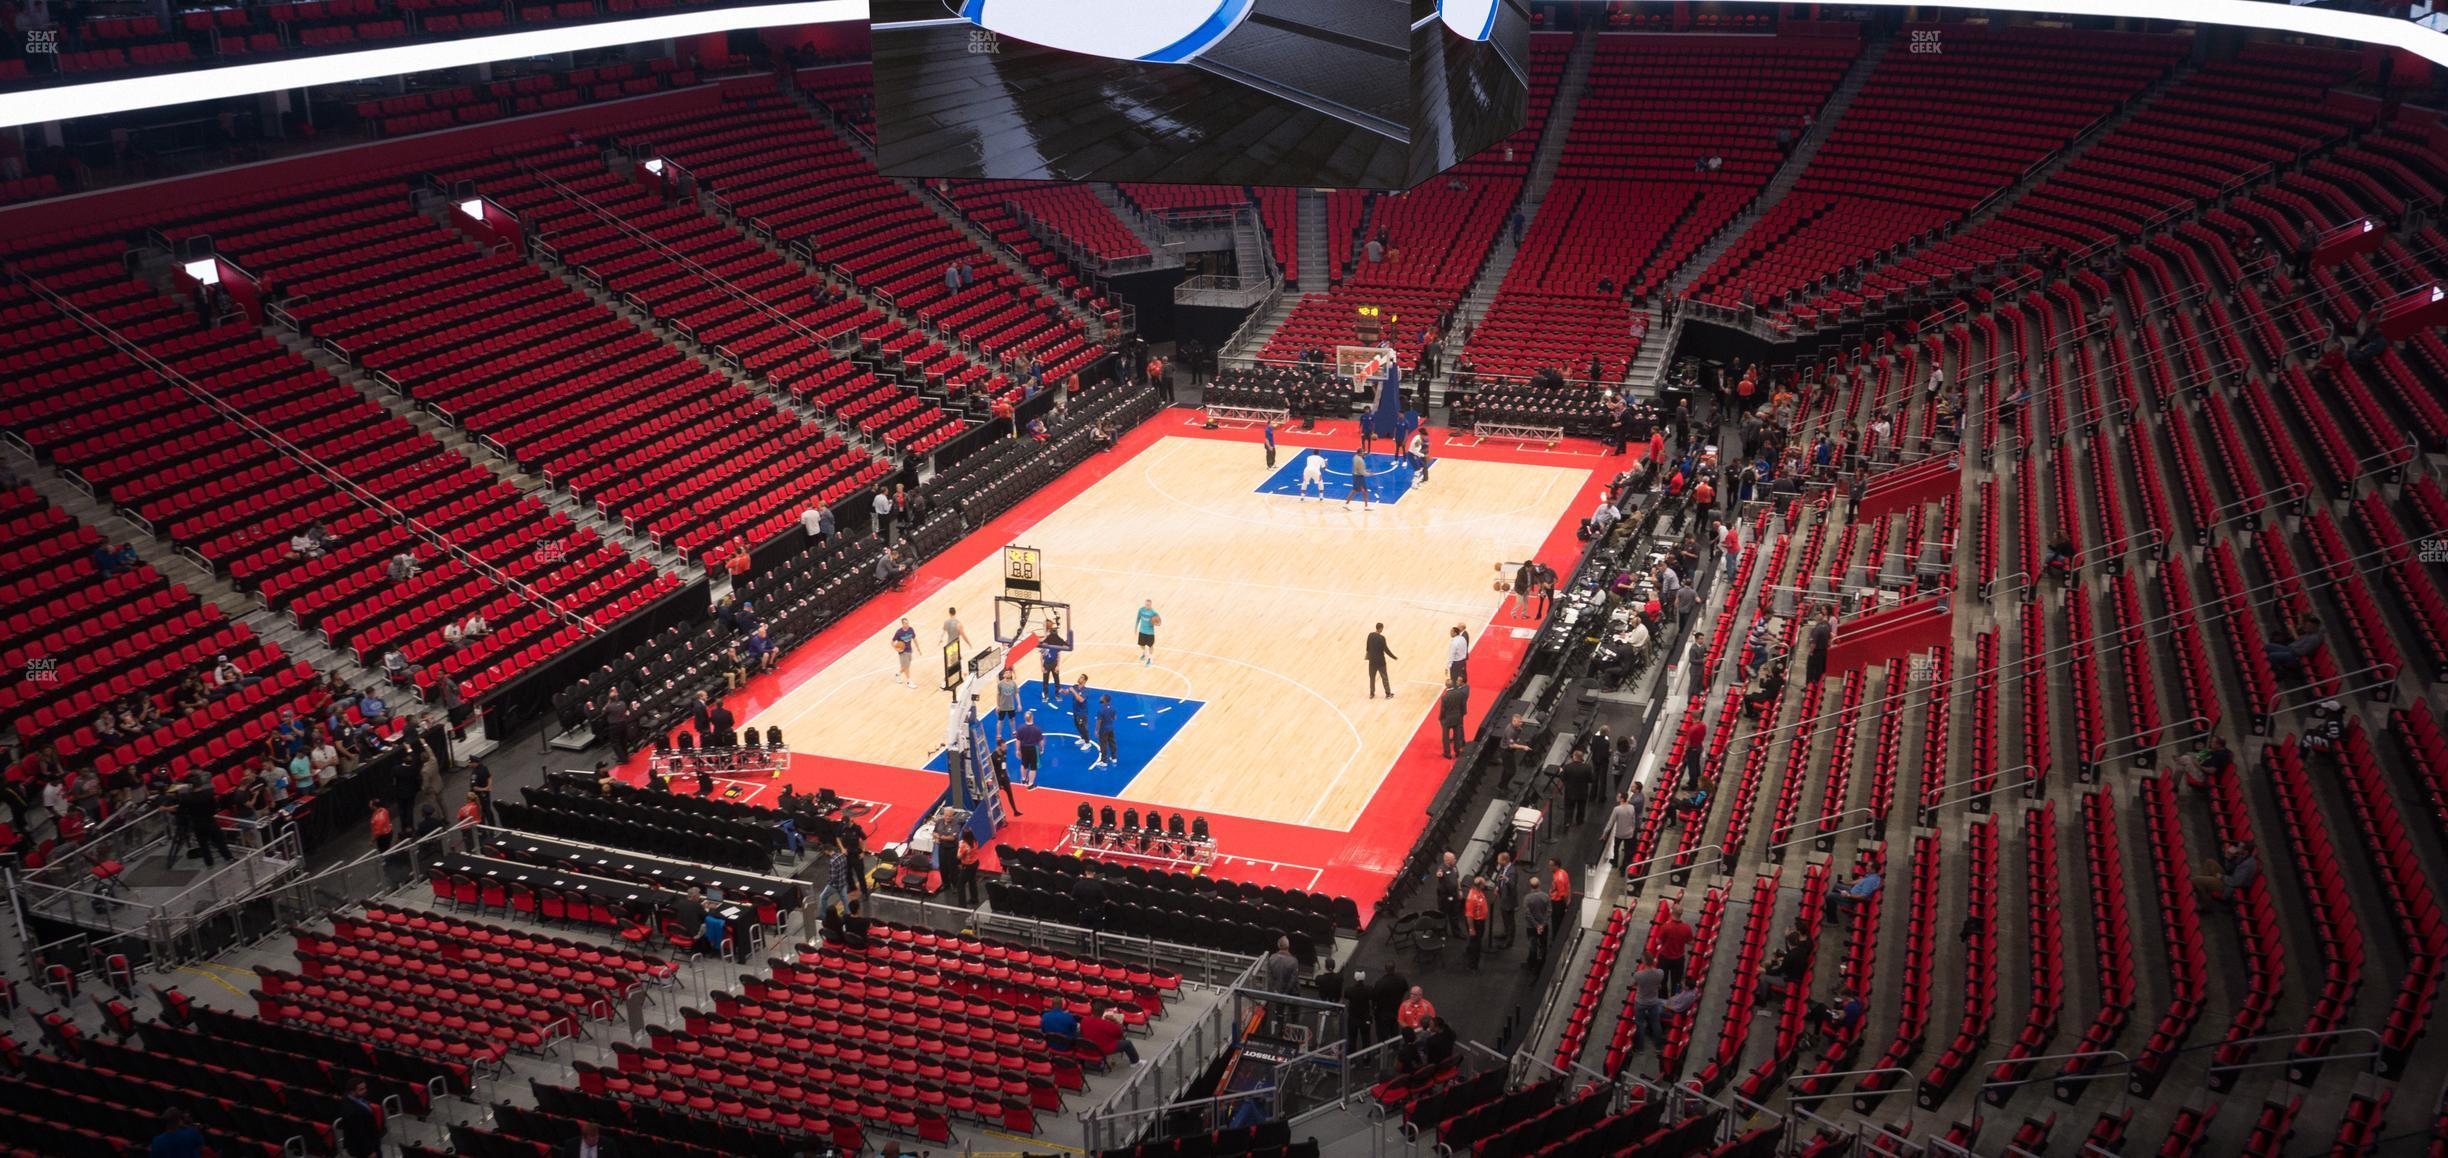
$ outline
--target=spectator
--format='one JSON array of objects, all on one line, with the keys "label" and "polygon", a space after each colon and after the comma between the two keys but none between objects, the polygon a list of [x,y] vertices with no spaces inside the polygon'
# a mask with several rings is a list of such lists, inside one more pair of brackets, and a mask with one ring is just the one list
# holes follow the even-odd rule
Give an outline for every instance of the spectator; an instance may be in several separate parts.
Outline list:
[{"label": "spectator", "polygon": [[216,655],[212,671],[212,682],[215,688],[224,692],[232,690],[246,682],[247,678],[241,669],[226,654]]},{"label": "spectator", "polygon": [[603,1140],[600,1127],[594,1122],[581,1120],[578,1126],[579,1132],[577,1136],[562,1143],[553,1150],[555,1158],[624,1158],[623,1152],[617,1145]]},{"label": "spectator", "polygon": [[189,1116],[185,1110],[173,1107],[162,1116],[162,1131],[153,1138],[148,1149],[148,1158],[201,1158],[205,1151],[205,1139],[201,1132],[191,1124]]},{"label": "spectator", "polygon": [[1827,915],[1830,920],[1842,921],[1877,894],[1883,883],[1882,873],[1874,871],[1859,876],[1842,888],[1831,891],[1827,898]]},{"label": "spectator", "polygon": [[1780,950],[1765,966],[1761,975],[1761,992],[1763,997],[1772,997],[1780,1000],[1793,992],[1810,970],[1814,947],[1810,936],[1798,928],[1789,932]]},{"label": "spectator", "polygon": [[2173,762],[2174,768],[2185,776],[2186,783],[2195,788],[2204,788],[2214,779],[2228,772],[2233,767],[2233,756],[2223,735],[2213,733],[2206,738],[2202,746],[2192,753],[2178,756]]},{"label": "spectator", "polygon": [[2300,678],[2308,671],[2311,660],[2325,648],[2324,631],[2317,617],[2310,612],[2289,618],[2289,628],[2293,634],[2285,643],[2265,644],[2265,655],[2274,676],[2284,679]]},{"label": "spectator", "polygon": [[2202,871],[2191,878],[2196,892],[2206,902],[2234,902],[2239,895],[2259,874],[2260,868],[2254,846],[2249,842],[2230,842],[2223,846],[2220,859],[2203,861]]},{"label": "spectator", "polygon": [[1059,1052],[1066,1052],[1072,1049],[1080,1034],[1081,1024],[1079,1018],[1065,1007],[1063,999],[1056,997],[1041,1015],[1040,1021],[1041,1031],[1050,1049]]},{"label": "spectator", "polygon": [[1662,1047],[1665,1041],[1663,1026],[1665,974],[1653,955],[1643,955],[1631,977],[1631,1002],[1634,1018],[1634,1028],[1628,1050],[1636,1053],[1646,1039]]},{"label": "spectator", "polygon": [[1422,988],[1416,985],[1410,987],[1400,1005],[1395,1022],[1408,1038],[1416,1036],[1435,1015],[1435,1008],[1425,997]]},{"label": "spectator", "polygon": [[351,1080],[345,1101],[347,1107],[338,1119],[343,1150],[352,1158],[375,1158],[381,1153],[384,1128],[378,1108],[367,1096],[367,1083],[361,1078]]},{"label": "spectator", "polygon": [[1135,1066],[1144,1064],[1133,1044],[1128,1039],[1121,1010],[1107,1002],[1099,1001],[1092,1004],[1091,1015],[1079,1024],[1077,1032],[1080,1039],[1097,1048],[1102,1056],[1109,1057],[1119,1051]]},{"label": "spectator", "polygon": [[310,528],[303,528],[289,540],[289,557],[300,559],[312,559],[322,557],[325,553],[325,548]]},{"label": "spectator", "polygon": [[414,578],[419,572],[421,567],[413,551],[403,551],[394,555],[387,565],[386,575],[393,583],[404,583]]},{"label": "spectator", "polygon": [[1643,799],[1635,792],[1617,793],[1615,804],[1606,822],[1606,837],[1612,852],[1609,865],[1616,870],[1626,870],[1632,864],[1634,849],[1643,826]]},{"label": "spectator", "polygon": [[1807,1020],[1821,1038],[1840,1037],[1856,1028],[1866,1012],[1866,1002],[1856,990],[1848,985],[1842,989],[1835,1004],[1831,1006],[1812,1002],[1807,1007]]}]

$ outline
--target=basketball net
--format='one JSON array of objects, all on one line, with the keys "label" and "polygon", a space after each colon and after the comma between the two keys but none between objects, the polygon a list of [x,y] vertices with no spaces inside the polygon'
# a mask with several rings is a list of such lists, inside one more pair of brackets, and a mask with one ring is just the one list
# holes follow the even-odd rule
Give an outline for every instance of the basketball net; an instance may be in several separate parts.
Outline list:
[{"label": "basketball net", "polygon": [[1354,383],[1379,382],[1391,367],[1395,365],[1397,356],[1393,350],[1380,346],[1339,345],[1335,349],[1336,371]]}]

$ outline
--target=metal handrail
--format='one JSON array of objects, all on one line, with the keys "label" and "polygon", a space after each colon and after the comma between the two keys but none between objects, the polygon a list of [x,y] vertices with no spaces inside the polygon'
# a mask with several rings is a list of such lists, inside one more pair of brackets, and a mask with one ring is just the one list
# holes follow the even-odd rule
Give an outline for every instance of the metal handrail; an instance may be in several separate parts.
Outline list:
[{"label": "metal handrail", "polygon": [[2104,739],[2087,754],[2086,764],[2095,766],[2105,762],[2108,751],[2125,742],[2159,735],[2177,728],[2189,726],[2197,730],[2211,723],[2208,717],[2197,714],[2158,727],[2138,730],[2122,735]]},{"label": "metal handrail", "polygon": [[[2392,694],[2383,698],[2383,702],[2393,701],[2399,673],[2393,664],[2373,664],[2360,669],[2340,673],[2334,678],[2342,685],[2333,691],[2325,693],[2310,681],[2279,690],[2268,703],[2262,706],[2262,714],[2273,717],[2298,705],[2285,703],[2292,696],[2317,694],[2322,698],[2340,698],[2380,688],[2389,688]],[[2344,686],[2344,681],[2377,673],[2379,677],[2368,683]]]},{"label": "metal handrail", "polygon": [[2245,517],[2259,515],[2259,510],[2240,510],[2236,516],[2221,517],[2223,512],[2238,509],[2276,495],[2284,495],[2289,501],[2301,502],[2308,498],[2307,487],[2303,484],[2289,481],[2250,496],[2244,496],[2212,509],[2212,522],[2203,530],[2215,532]]},{"label": "metal handrail", "polygon": [[[2375,1047],[2367,1053],[2334,1054],[2324,1053],[2315,1059],[2323,1062],[2385,1057],[2386,1039],[2380,1032],[2368,1027],[2357,1026],[2289,1034],[2266,1034],[2238,1039],[2201,1043],[2171,1052],[2169,1056],[2209,1049],[2254,1045],[2271,1042],[2321,1040],[2353,1035],[2368,1036],[2374,1041]],[[2289,1057],[2264,1062],[2213,1063],[2206,1072],[2215,1075],[2296,1063],[2297,1059]],[[2383,1067],[2375,1064],[2372,1071],[2377,1072]]]},{"label": "metal handrail", "polygon": [[[1930,827],[1938,809],[1998,795],[2008,791],[2026,790],[2041,779],[2036,764],[2027,762],[1992,774],[1993,778],[2003,778],[2019,772],[2030,773],[2021,780],[1950,799],[1944,799],[1948,789],[1955,785],[1946,785],[1932,795],[1941,799],[1926,800],[1917,806],[1918,823],[1923,827]],[[1972,786],[1978,782],[1968,780],[1959,783],[1965,786]]]},{"label": "metal handrail", "polygon": [[2158,551],[2163,551],[2166,545],[2166,532],[2154,524],[2128,534],[2120,539],[2100,544],[2078,554],[2071,568],[2079,570],[2105,559],[2120,557],[2135,549],[2134,544],[2140,543]]},{"label": "metal handrail", "polygon": [[[2058,1054],[2000,1058],[1981,1064],[1978,1069],[1991,1072],[2001,1065],[2016,1065],[2035,1067],[2044,1062],[2096,1058],[2115,1058],[2122,1069],[2130,1069],[2134,1062],[2132,1056],[2116,1049],[2099,1049]],[[2009,1095],[2025,1086],[2043,1081],[2089,1082],[2106,1076],[2113,1071],[2105,1067],[2083,1074],[2067,1075],[2061,1074],[2050,1078],[2030,1077],[2017,1079],[1984,1081],[1981,1087],[1985,1098],[1990,1094],[2002,1091],[2001,1096]]]},{"label": "metal handrail", "polygon": [[507,589],[593,633],[602,630],[590,616],[574,612],[523,582],[458,546],[453,538],[433,529],[311,453],[298,446],[255,419],[251,414],[198,384],[138,343],[96,318],[13,263],[6,271],[77,323],[115,347],[171,385],[274,446],[342,492],[401,525],[436,548]]},{"label": "metal handrail", "polygon": [[[1806,825],[1819,824],[1857,813],[1877,816],[1876,811],[1866,806],[1787,823],[1771,829],[1772,836],[1782,833],[1789,833],[1795,829]],[[1798,843],[1831,837],[1854,828],[1847,828],[1821,833],[1814,837],[1796,838],[1768,846],[1771,852]]]},{"label": "metal handrail", "polygon": [[[2410,439],[2404,443],[2378,450],[2355,459],[2351,465],[2359,469],[2345,481],[2349,487],[2371,476],[2393,468],[2399,468],[2419,460],[2422,454],[2420,446]],[[2376,460],[2382,460],[2379,465],[2367,470],[2359,468]]]},{"label": "metal handrail", "polygon": [[1985,601],[1997,597],[2001,585],[2010,579],[2022,581],[2012,590],[2018,593],[2029,588],[2031,584],[2032,576],[2028,569],[2019,569],[2014,572],[1994,578],[1982,585],[1980,596]]},{"label": "metal handrail", "polygon": [[[1721,844],[1711,843],[1679,849],[1675,852],[1662,854],[1624,866],[1623,871],[1628,874],[1633,868],[1663,860],[1682,857],[1688,854],[1693,857],[1695,866],[1699,863],[1697,854],[1713,850],[1719,853],[1721,862],[1727,851]],[[1649,880],[1670,876],[1677,872],[1692,871],[1690,867],[1673,868],[1660,872],[1634,877],[1626,876],[1625,883],[1627,892],[1633,891],[1634,887]]]}]

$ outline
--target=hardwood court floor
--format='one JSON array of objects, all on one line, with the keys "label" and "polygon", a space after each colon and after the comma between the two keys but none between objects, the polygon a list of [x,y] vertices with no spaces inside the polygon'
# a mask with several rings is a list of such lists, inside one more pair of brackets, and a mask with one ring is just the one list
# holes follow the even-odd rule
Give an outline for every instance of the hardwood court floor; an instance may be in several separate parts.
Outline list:
[{"label": "hardwood court floor", "polygon": [[[1119,795],[1133,803],[1349,833],[1400,758],[1423,738],[1445,667],[1448,628],[1464,623],[1485,649],[1505,598],[1491,589],[1491,565],[1551,550],[1557,530],[1582,513],[1600,460],[1569,455],[1472,458],[1459,446],[1395,504],[1370,511],[1256,492],[1267,476],[1259,446],[1183,429],[1179,412],[1167,412],[1115,454],[1137,453],[1010,539],[1043,550],[1047,598],[1071,604],[1075,649],[1063,664],[1067,677],[1086,671],[1094,686],[1199,701],[1197,713]],[[947,717],[938,657],[946,608],[956,605],[973,642],[992,639],[992,597],[1002,591],[1000,555],[990,550],[970,566],[886,599],[884,609],[845,626],[854,634],[833,647],[809,648],[779,675],[779,686],[747,722],[781,727],[796,752],[875,765],[917,769],[940,747]],[[1366,693],[1363,637],[1377,621],[1385,622],[1399,695],[1371,700]],[[896,685],[887,639],[902,613],[920,633],[919,691]],[[1147,598],[1163,616],[1154,666],[1137,661],[1132,613]],[[1473,667],[1472,684],[1487,691],[1511,678],[1511,659],[1498,671]]]}]

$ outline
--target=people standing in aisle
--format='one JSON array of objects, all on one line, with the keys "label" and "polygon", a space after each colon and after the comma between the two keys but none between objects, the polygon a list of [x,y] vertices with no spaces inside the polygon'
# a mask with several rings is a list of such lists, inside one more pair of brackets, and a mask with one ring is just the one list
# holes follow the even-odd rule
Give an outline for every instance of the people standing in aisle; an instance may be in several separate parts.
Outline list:
[{"label": "people standing in aisle", "polygon": [[1456,854],[1447,850],[1442,856],[1434,875],[1434,894],[1440,912],[1445,916],[1449,938],[1463,936],[1465,929],[1462,913],[1462,880],[1459,873]]},{"label": "people standing in aisle", "polygon": [[1467,662],[1471,645],[1469,633],[1463,625],[1457,624],[1450,629],[1449,640],[1449,677],[1458,683],[1467,682]]},{"label": "people standing in aisle", "polygon": [[1521,906],[1523,921],[1528,940],[1524,970],[1535,970],[1543,966],[1555,911],[1553,900],[1545,888],[1536,886],[1534,881],[1534,887],[1526,889]]},{"label": "people standing in aisle", "polygon": [[1135,629],[1143,666],[1151,666],[1155,643],[1155,631],[1161,624],[1161,617],[1154,608],[1151,600],[1145,600],[1135,614]]},{"label": "people standing in aisle", "polygon": [[1500,948],[1510,948],[1516,938],[1517,892],[1520,877],[1518,868],[1510,851],[1498,851],[1495,865],[1488,878],[1491,902],[1500,925]]},{"label": "people standing in aisle", "polygon": [[1469,968],[1475,970],[1479,968],[1486,946],[1491,903],[1485,878],[1474,877],[1463,901],[1463,912],[1466,930],[1466,961]]},{"label": "people standing in aisle", "polygon": [[892,538],[894,506],[891,495],[879,488],[872,500],[871,506],[874,516],[875,531],[879,539],[889,544]]},{"label": "people standing in aisle", "polygon": [[1577,826],[1586,819],[1589,802],[1594,795],[1598,779],[1593,765],[1585,752],[1575,749],[1561,767],[1559,773],[1564,813],[1563,822],[1566,827]]},{"label": "people standing in aisle", "polygon": [[1653,932],[1652,939],[1659,967],[1666,973],[1665,986],[1668,990],[1678,992],[1684,987],[1686,954],[1695,934],[1693,928],[1680,917],[1679,910],[1670,907]]},{"label": "people standing in aisle", "polygon": [[1394,694],[1387,665],[1387,660],[1399,658],[1390,648],[1384,634],[1384,623],[1378,622],[1368,636],[1365,647],[1368,672],[1370,699],[1376,698],[1378,686],[1382,683],[1387,697],[1392,698]]},{"label": "people standing in aisle", "polygon": [[1615,806],[1611,811],[1607,823],[1607,836],[1612,848],[1611,866],[1619,871],[1632,863],[1634,848],[1641,831],[1643,821],[1641,799],[1636,793],[1618,793]]}]

